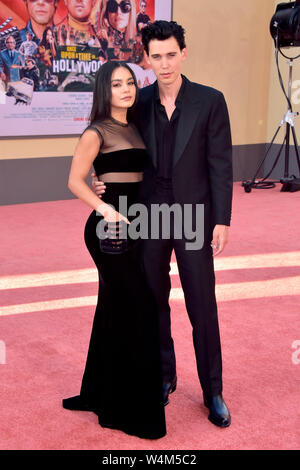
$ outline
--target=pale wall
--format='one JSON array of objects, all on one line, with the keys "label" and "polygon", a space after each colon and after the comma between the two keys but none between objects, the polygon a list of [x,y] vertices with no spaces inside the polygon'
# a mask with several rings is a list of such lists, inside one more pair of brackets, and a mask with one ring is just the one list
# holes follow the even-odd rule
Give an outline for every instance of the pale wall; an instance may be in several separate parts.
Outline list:
[{"label": "pale wall", "polygon": [[224,93],[230,113],[234,145],[240,145],[262,143],[266,142],[268,118],[268,108],[270,73],[270,60],[272,40],[269,30],[269,24],[274,11],[274,0],[231,0],[212,2],[202,1],[174,0],[174,19],[185,26],[188,46],[189,56],[185,69],[186,74],[195,81],[218,88]]}]

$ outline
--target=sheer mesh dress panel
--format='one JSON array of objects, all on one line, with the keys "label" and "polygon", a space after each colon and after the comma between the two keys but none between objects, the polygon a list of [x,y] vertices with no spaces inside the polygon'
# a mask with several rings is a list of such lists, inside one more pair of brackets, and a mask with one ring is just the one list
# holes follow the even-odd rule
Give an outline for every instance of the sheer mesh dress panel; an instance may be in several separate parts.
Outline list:
[{"label": "sheer mesh dress panel", "polygon": [[138,179],[136,174],[143,172],[145,164],[145,146],[136,129],[132,123],[124,124],[112,118],[101,121],[95,121],[85,130],[92,130],[96,131],[100,138],[100,145],[99,152],[95,159],[93,164],[97,177],[101,176],[101,180],[105,180],[102,176],[107,175],[108,177],[107,182],[134,182],[142,179],[140,174]]}]

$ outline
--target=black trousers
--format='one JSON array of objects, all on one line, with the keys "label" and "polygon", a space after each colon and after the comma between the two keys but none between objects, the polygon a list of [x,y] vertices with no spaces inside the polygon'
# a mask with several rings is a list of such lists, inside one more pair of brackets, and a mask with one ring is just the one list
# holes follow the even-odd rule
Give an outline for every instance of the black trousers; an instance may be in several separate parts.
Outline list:
[{"label": "black trousers", "polygon": [[[187,312],[192,326],[192,332],[198,375],[203,392],[208,395],[214,395],[222,392],[222,361],[216,299],[215,294],[215,278],[212,251],[210,244],[212,239],[212,227],[206,226],[204,232],[204,243],[202,249],[186,250],[186,238],[174,239],[174,218],[171,217],[171,227],[169,239],[163,239],[160,232],[159,240],[151,238],[144,240],[143,255],[143,263],[148,282],[153,293],[159,309],[161,360],[164,383],[172,380],[176,373],[176,360],[171,330],[169,297],[171,288],[170,271],[171,254],[174,249]],[[169,183],[163,185],[160,180],[150,201],[149,207],[153,204],[160,204],[165,203],[171,206],[174,202],[172,188]],[[151,235],[151,222],[149,218],[149,232]]]}]

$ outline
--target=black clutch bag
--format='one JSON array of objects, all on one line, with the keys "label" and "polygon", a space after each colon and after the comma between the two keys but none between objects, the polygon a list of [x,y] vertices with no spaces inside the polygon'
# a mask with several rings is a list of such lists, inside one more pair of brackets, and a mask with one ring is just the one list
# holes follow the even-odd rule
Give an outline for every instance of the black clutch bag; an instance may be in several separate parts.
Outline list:
[{"label": "black clutch bag", "polygon": [[134,241],[128,238],[128,234],[127,225],[128,225],[125,221],[121,220],[116,222],[107,222],[104,227],[104,231],[107,237],[99,239],[100,248],[101,252],[105,253],[114,254],[119,254],[123,253],[127,251],[131,248]]}]

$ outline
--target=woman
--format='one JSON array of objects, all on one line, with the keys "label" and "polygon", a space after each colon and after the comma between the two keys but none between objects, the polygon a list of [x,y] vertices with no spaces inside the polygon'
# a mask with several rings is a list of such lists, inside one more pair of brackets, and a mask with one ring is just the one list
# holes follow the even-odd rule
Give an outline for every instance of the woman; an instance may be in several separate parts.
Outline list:
[{"label": "woman", "polygon": [[[139,191],[147,158],[145,147],[134,125],[127,121],[127,110],[135,104],[138,90],[134,74],[124,62],[108,62],[99,69],[96,75],[92,109],[90,120],[91,124],[82,135],[76,148],[71,167],[68,186],[73,193],[93,209],[85,228],[85,239],[86,245],[97,267],[99,276],[99,293],[86,365],[79,396],[63,400],[63,406],[68,409],[95,411],[102,426],[122,430],[129,434],[151,439],[163,437],[166,433],[162,388],[157,311],[155,301],[147,284],[141,263],[141,239],[131,238],[128,228],[134,217],[126,216],[120,202],[119,197],[127,198],[126,203],[128,209],[139,200]],[[100,200],[84,181],[92,164],[96,173],[106,184],[106,193]],[[107,239],[103,236],[109,232]]]},{"label": "woman", "polygon": [[117,45],[122,47],[129,44],[129,41],[134,39],[136,35],[136,7],[135,0],[103,0],[100,8],[99,23],[99,39],[103,39],[107,40],[109,48],[113,48]]},{"label": "woman", "polygon": [[42,39],[38,47],[37,57],[47,66],[45,67],[51,67],[52,65],[52,59],[56,57],[57,50],[56,49],[56,43],[52,29],[49,25],[48,27],[45,28]]}]

